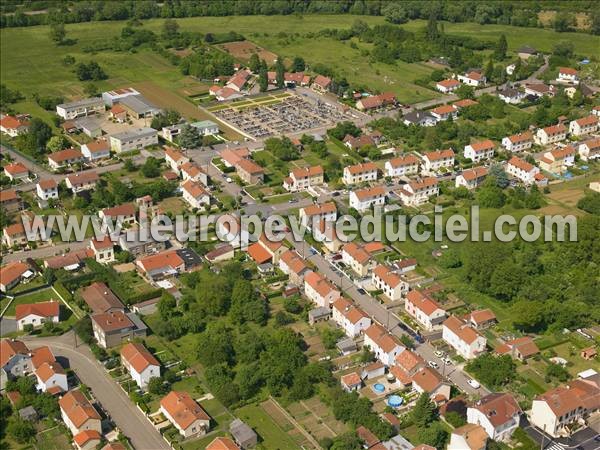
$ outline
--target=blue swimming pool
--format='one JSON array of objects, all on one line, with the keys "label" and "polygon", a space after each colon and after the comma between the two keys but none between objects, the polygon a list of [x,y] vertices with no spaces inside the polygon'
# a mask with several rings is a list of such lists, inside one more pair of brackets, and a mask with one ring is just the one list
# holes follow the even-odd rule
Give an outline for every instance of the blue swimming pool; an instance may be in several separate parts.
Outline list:
[{"label": "blue swimming pool", "polygon": [[384,385],[380,383],[377,383],[373,385],[373,390],[378,393],[382,393],[385,391],[385,387]]},{"label": "blue swimming pool", "polygon": [[387,397],[386,401],[389,406],[395,408],[397,408],[402,405],[403,401],[402,397],[398,395],[391,395]]}]

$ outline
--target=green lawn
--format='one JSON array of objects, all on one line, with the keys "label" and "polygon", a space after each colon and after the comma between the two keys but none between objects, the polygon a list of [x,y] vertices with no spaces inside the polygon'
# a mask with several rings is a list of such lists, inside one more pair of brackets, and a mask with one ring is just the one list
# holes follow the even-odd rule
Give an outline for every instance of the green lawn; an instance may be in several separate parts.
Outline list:
[{"label": "green lawn", "polygon": [[59,299],[57,295],[49,288],[47,288],[33,293],[15,297],[5,314],[7,316],[14,316],[15,312],[16,306],[20,304],[34,303],[38,303],[52,300],[53,299],[58,301]]},{"label": "green lawn", "polygon": [[272,450],[297,449],[301,448],[293,441],[289,434],[282,430],[264,410],[260,405],[248,405],[235,411],[236,416],[244,421],[255,430],[262,440],[261,444],[266,449]]}]

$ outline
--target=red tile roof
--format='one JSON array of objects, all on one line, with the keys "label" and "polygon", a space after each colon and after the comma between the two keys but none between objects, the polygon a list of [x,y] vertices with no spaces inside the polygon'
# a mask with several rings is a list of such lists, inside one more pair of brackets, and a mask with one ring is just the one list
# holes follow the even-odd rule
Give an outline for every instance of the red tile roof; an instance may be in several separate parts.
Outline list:
[{"label": "red tile roof", "polygon": [[96,410],[80,390],[74,390],[66,393],[59,401],[60,408],[74,425],[79,428],[83,426],[88,420],[92,419],[101,420],[100,416]]},{"label": "red tile roof", "polygon": [[93,313],[103,313],[108,311],[111,309],[124,309],[124,306],[120,300],[104,282],[96,282],[81,290],[81,296]]},{"label": "red tile roof", "polygon": [[426,393],[431,393],[441,384],[443,380],[438,372],[429,367],[424,367],[417,372],[412,378],[413,383],[414,383],[421,387]]},{"label": "red tile roof", "polygon": [[29,172],[28,168],[26,166],[19,162],[15,163],[11,163],[4,166],[4,170],[8,173],[14,176]]},{"label": "red tile roof", "polygon": [[29,349],[27,348],[26,344],[21,341],[12,339],[5,339],[0,340],[0,367],[4,367],[15,355],[26,355],[29,353]]},{"label": "red tile roof", "polygon": [[471,407],[478,410],[487,417],[491,424],[496,428],[503,425],[512,419],[515,414],[521,413],[521,409],[513,396],[507,393],[492,393],[483,397]]},{"label": "red tile roof", "polygon": [[393,168],[401,167],[406,166],[413,165],[417,165],[419,164],[419,160],[415,155],[409,154],[403,156],[391,159],[388,161]]},{"label": "red tile roof", "polygon": [[495,145],[492,141],[488,139],[488,140],[481,141],[470,144],[473,150],[477,153],[477,152],[486,151],[492,149],[494,149]]},{"label": "red tile roof", "polygon": [[49,302],[44,302],[28,304],[17,304],[15,311],[15,317],[17,321],[21,320],[29,315],[35,315],[40,317],[47,318],[58,317],[60,310],[60,306],[59,302],[55,301],[47,301]]},{"label": "red tile roof", "polygon": [[470,344],[476,341],[480,337],[479,333],[467,324],[455,316],[450,316],[443,322],[443,326],[447,328],[465,343]]},{"label": "red tile roof", "polygon": [[236,445],[234,441],[226,437],[217,437],[207,445],[205,450],[240,450],[240,448]]},{"label": "red tile roof", "polygon": [[165,409],[172,418],[181,428],[185,430],[197,420],[201,420],[210,421],[210,417],[199,404],[195,402],[187,392],[172,391],[160,401],[161,407]]},{"label": "red tile roof", "polygon": [[142,343],[130,343],[125,344],[121,350],[121,357],[138,373],[142,373],[149,365],[160,366],[160,364],[157,360],[146,348]]},{"label": "red tile roof", "polygon": [[48,155],[48,159],[49,159],[57,163],[60,163],[69,160],[81,159],[83,156],[80,150],[74,148],[71,148],[55,152]]},{"label": "red tile roof", "polygon": [[127,316],[124,312],[120,311],[113,311],[111,312],[101,313],[91,316],[92,319],[105,333],[110,332],[117,330],[121,330],[126,328],[130,328],[135,327],[133,323]]},{"label": "red tile roof", "polygon": [[452,148],[449,149],[432,151],[430,152],[424,152],[423,157],[428,159],[430,161],[435,161],[443,159],[449,159],[454,158],[455,154]]},{"label": "red tile roof", "polygon": [[73,441],[80,447],[82,447],[91,441],[95,440],[99,441],[102,439],[102,435],[98,431],[94,430],[84,430],[74,436]]},{"label": "red tile roof", "polygon": [[526,161],[522,159],[515,156],[513,156],[508,162],[508,164],[518,168],[526,172],[529,172],[534,169],[534,166]]},{"label": "red tile roof", "polygon": [[174,269],[183,265],[184,265],[184,261],[174,250],[170,250],[153,255],[147,256],[137,261],[146,272],[164,268],[169,267]]},{"label": "red tile roof", "polygon": [[480,166],[482,167],[474,167],[474,168],[463,171],[461,175],[462,175],[465,180],[470,181],[479,179],[485,177],[488,173],[488,169],[485,167]]},{"label": "red tile roof", "polygon": [[272,259],[272,255],[268,252],[266,248],[258,242],[256,242],[248,247],[247,251],[251,258],[258,264],[262,264],[267,262]]},{"label": "red tile roof", "polygon": [[447,79],[437,82],[437,85],[447,88],[455,87],[460,85],[460,83],[458,80],[454,79]]},{"label": "red tile roof", "polygon": [[420,310],[429,316],[442,307],[433,299],[422,292],[418,290],[412,290],[408,292],[406,297],[406,301],[414,305],[414,307]]}]

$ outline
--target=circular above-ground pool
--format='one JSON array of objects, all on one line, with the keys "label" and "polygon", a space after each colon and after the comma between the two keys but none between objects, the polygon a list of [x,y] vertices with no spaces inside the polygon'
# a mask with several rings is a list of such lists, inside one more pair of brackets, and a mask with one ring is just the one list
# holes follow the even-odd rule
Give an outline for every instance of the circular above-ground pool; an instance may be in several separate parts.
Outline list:
[{"label": "circular above-ground pool", "polygon": [[392,395],[388,396],[386,401],[389,406],[393,408],[396,408],[402,405],[403,401],[402,397],[398,395]]},{"label": "circular above-ground pool", "polygon": [[375,383],[373,386],[373,390],[378,393],[382,393],[385,391],[385,387],[383,384],[379,383]]}]

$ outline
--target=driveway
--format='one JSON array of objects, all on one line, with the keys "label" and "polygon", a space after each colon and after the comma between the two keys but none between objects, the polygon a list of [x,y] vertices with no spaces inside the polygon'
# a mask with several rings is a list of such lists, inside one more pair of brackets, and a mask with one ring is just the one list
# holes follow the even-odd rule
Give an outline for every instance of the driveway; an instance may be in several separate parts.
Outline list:
[{"label": "driveway", "polygon": [[17,330],[16,320],[12,318],[1,317],[0,320],[0,336],[4,336],[11,333],[16,332]]},{"label": "driveway", "polygon": [[73,331],[60,336],[47,338],[36,338],[28,337],[23,339],[30,348],[48,345],[56,356],[67,358],[71,367],[83,383],[90,387],[95,396],[111,418],[123,433],[131,439],[133,445],[136,449],[151,450],[168,450],[169,446],[140,411],[123,391],[109,376],[92,354],[87,345],[82,344],[78,341],[76,346]]}]

